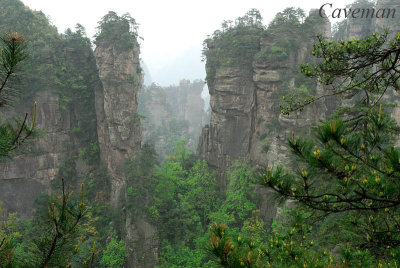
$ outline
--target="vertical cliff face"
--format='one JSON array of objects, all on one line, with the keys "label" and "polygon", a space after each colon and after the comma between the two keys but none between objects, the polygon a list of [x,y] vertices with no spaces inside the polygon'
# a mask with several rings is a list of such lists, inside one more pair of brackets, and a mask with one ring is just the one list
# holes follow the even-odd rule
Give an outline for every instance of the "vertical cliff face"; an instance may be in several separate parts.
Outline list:
[{"label": "vertical cliff face", "polygon": [[374,31],[378,31],[381,32],[386,29],[390,29],[392,31],[392,35],[390,36],[393,36],[399,32],[400,28],[400,4],[398,1],[384,0],[378,0],[376,4],[376,10],[384,9],[385,11],[385,18],[376,18],[372,21],[371,25]]},{"label": "vertical cliff face", "polygon": [[208,119],[206,111],[204,109],[204,101],[201,96],[202,91],[205,83],[201,80],[196,80],[192,82],[188,80],[182,80],[178,86],[162,87],[153,84],[152,86],[143,88],[140,95],[139,112],[145,118],[141,119],[143,134],[143,142],[149,141],[155,144],[156,150],[161,159],[168,155],[173,154],[173,148],[176,142],[181,139],[185,139],[187,148],[192,151],[196,150],[198,140],[202,128]]},{"label": "vertical cliff face", "polygon": [[298,65],[303,62],[309,60],[314,39],[316,33],[321,33],[325,36],[330,37],[330,22],[320,19],[317,11],[313,10],[300,28],[293,27],[269,29],[258,35],[258,43],[253,45],[254,50],[251,56],[251,65],[227,66],[229,64],[212,65],[215,55],[213,50],[218,51],[224,50],[215,41],[208,44],[207,67],[210,71],[214,66],[215,71],[208,74],[207,81],[211,98],[210,102],[212,110],[210,124],[204,127],[199,142],[198,151],[199,155],[212,165],[222,170],[231,165],[234,160],[243,159],[252,161],[256,164],[266,164],[285,163],[289,161],[287,157],[286,138],[290,137],[292,131],[299,134],[308,133],[308,127],[324,117],[328,111],[325,103],[318,103],[300,113],[295,113],[289,116],[281,116],[279,105],[283,96],[297,90],[304,90],[311,93],[321,93],[322,87],[306,79],[300,74]]},{"label": "vertical cliff face", "polygon": [[[2,200],[9,211],[15,211],[24,216],[28,216],[32,215],[32,206],[37,196],[41,193],[49,189],[49,185],[56,175],[63,160],[67,158],[69,152],[67,144],[72,144],[72,139],[66,132],[70,130],[70,113],[60,113],[59,105],[59,98],[56,94],[49,92],[40,92],[34,95],[34,99],[38,101],[37,118],[37,128],[44,129],[44,133],[37,139],[35,145],[27,144],[28,148],[26,148],[11,159],[0,164],[1,173],[0,178],[1,191],[0,192],[0,200]],[[27,107],[26,110],[31,111],[31,107]]]},{"label": "vertical cliff face", "polygon": [[215,80],[209,84],[210,100],[210,104],[212,111],[210,119],[210,124],[203,128],[202,135],[199,142],[199,152],[200,156],[206,159],[210,164],[220,168],[224,168],[232,164],[232,160],[237,159],[242,156],[247,157],[250,149],[252,134],[254,130],[254,117],[256,105],[255,90],[255,84],[252,78],[252,72],[245,67],[221,67],[216,70]]},{"label": "vertical cliff face", "polygon": [[18,1],[9,1],[1,0],[0,5],[0,29],[7,31],[17,31],[25,36],[27,40],[27,49],[29,56],[21,66],[19,84],[15,85],[20,91],[20,98],[11,109],[1,109],[0,114],[1,119],[13,116],[19,118],[27,112],[31,115],[33,108],[33,103],[37,101],[37,114],[36,127],[38,135],[33,142],[28,141],[8,159],[1,159],[0,164],[0,200],[4,202],[9,212],[17,212],[22,216],[31,216],[34,211],[34,201],[42,193],[51,191],[51,183],[62,176],[68,184],[72,182],[71,177],[77,178],[97,166],[97,140],[96,119],[94,105],[94,88],[100,86],[93,54],[89,39],[85,37],[81,27],[75,32],[69,30],[64,34],[58,34],[56,28],[51,26],[43,13],[39,12],[33,12]]},{"label": "vertical cliff face", "polygon": [[[68,30],[63,34],[58,34],[57,29],[50,25],[44,14],[40,12],[32,12],[19,1],[11,0],[0,0],[0,29],[20,32],[27,38],[29,57],[23,64],[26,72],[21,72],[21,99],[10,110],[0,109],[0,117],[23,116],[25,112],[31,112],[35,101],[37,101],[37,114],[36,127],[40,134],[31,143],[27,143],[9,159],[5,159],[0,162],[0,200],[10,212],[17,212],[22,216],[33,216],[35,199],[42,193],[50,192],[60,177],[64,178],[67,186],[72,188],[83,182],[87,182],[95,197],[88,195],[89,202],[97,202],[97,193],[104,195],[100,205],[110,202],[121,215],[114,227],[127,242],[130,255],[128,259],[128,267],[152,267],[156,264],[158,247],[157,230],[144,219],[133,217],[123,207],[125,196],[123,166],[126,160],[133,157],[140,148],[141,142],[140,120],[137,114],[138,92],[142,85],[142,77],[139,59],[139,46],[136,39],[138,33],[132,32],[134,20],[126,16],[120,17],[111,12],[105,16],[100,27],[101,31],[96,39],[96,49],[94,53],[82,26],[78,25],[75,32]],[[107,183],[110,178],[111,192],[108,191],[108,186],[97,186]],[[104,166],[108,174],[103,173]]]},{"label": "vertical cliff face", "polygon": [[[127,267],[152,267],[157,264],[158,254],[158,239],[157,230],[144,217],[135,217],[124,207],[126,179],[124,175],[124,166],[127,160],[134,157],[141,147],[141,132],[140,117],[137,112],[139,91],[142,86],[142,75],[139,57],[140,50],[135,33],[131,31],[133,25],[123,17],[119,17],[111,11],[105,17],[99,34],[96,40],[96,48],[94,52],[98,71],[102,86],[95,91],[98,137],[101,161],[108,171],[111,181],[111,189],[110,200],[112,207],[120,212],[120,219],[115,220],[121,223],[120,231],[128,246],[129,257],[127,259]],[[143,204],[135,204],[139,207]]]},{"label": "vertical cliff face", "polygon": [[118,50],[113,43],[105,40],[98,43],[95,52],[95,57],[100,79],[102,83],[102,87],[95,91],[98,136],[100,149],[101,160],[106,166],[112,178],[112,192],[111,197],[114,202],[118,201],[120,189],[124,183],[123,178],[123,166],[126,160],[131,157],[140,149],[141,137],[140,121],[137,115],[138,95],[141,85],[142,77],[139,59],[139,47],[135,39],[135,44],[131,49],[125,50]]},{"label": "vertical cliff face", "polygon": [[[251,160],[256,164],[272,164],[289,162],[287,149],[285,145],[292,132],[296,134],[309,134],[308,129],[332,111],[337,104],[336,99],[329,99],[309,106],[302,112],[293,113],[289,116],[281,116],[279,105],[284,95],[289,95],[296,91],[319,96],[325,90],[320,86],[305,78],[299,71],[298,65],[303,62],[312,62],[311,52],[316,33],[320,33],[327,38],[332,38],[330,21],[320,18],[318,10],[312,10],[301,26],[294,24],[290,27],[284,27],[281,20],[280,25],[273,25],[261,32],[253,30],[252,34],[258,41],[258,46],[254,44],[251,51],[248,44],[241,49],[250,51],[246,58],[250,58],[252,62],[251,66],[234,63],[244,59],[243,55],[224,52],[228,49],[223,45],[229,43],[239,46],[241,41],[240,35],[244,36],[243,32],[239,33],[240,27],[221,31],[212,40],[208,40],[206,53],[207,63],[207,81],[211,98],[210,102],[212,110],[210,123],[204,127],[199,141],[198,152],[200,156],[219,169],[223,170],[230,166],[234,160],[241,159]],[[359,38],[375,31],[381,31],[388,26],[394,32],[399,29],[399,20],[390,18],[380,19],[349,19],[339,25],[335,35],[335,39],[346,39]],[[400,4],[387,0],[380,0],[376,4],[366,1],[360,1],[354,5],[359,8],[392,9],[399,9]]]}]

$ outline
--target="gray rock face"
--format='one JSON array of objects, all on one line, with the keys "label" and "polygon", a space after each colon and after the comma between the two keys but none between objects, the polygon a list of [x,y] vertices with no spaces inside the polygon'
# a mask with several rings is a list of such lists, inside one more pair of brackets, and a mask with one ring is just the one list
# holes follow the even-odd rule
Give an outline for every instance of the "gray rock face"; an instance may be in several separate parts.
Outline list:
[{"label": "gray rock face", "polygon": [[149,267],[153,267],[157,265],[158,259],[159,241],[158,232],[156,228],[152,225],[148,223],[144,218],[138,217],[133,221],[128,216],[125,226],[126,232],[126,239],[130,242],[128,245],[128,250],[134,254],[127,259],[126,267],[144,268]]},{"label": "gray rock face", "polygon": [[[282,95],[297,84],[299,64],[309,59],[310,57],[315,34],[320,33],[327,37],[331,36],[329,20],[315,25],[314,31],[302,38],[298,37],[298,43],[295,49],[288,50],[286,59],[280,60],[254,60],[251,67],[217,67],[215,79],[208,81],[210,96],[210,102],[212,110],[210,123],[204,127],[199,140],[198,154],[211,165],[219,169],[223,173],[235,161],[249,161],[256,165],[271,165],[282,164],[288,166],[290,162],[287,141],[294,131],[297,135],[309,134],[309,127],[325,117],[328,112],[325,102],[319,102],[309,107],[304,111],[285,116],[280,114],[279,104],[282,100]],[[255,190],[267,198],[260,205],[260,216],[268,222],[275,217],[277,208],[268,190],[259,188]],[[260,38],[260,51],[268,51],[277,45],[278,39],[272,35]],[[317,85],[314,90],[316,95],[322,93],[323,88]],[[227,185],[222,174],[219,184],[223,187]],[[310,12],[309,20],[318,15],[315,10]]]},{"label": "gray rock face", "polygon": [[224,168],[230,166],[233,160],[242,157],[247,157],[250,151],[251,138],[254,128],[254,122],[253,118],[256,107],[255,103],[256,99],[256,86],[252,78],[252,71],[245,68],[235,67],[222,67],[217,69],[215,79],[213,83],[209,83],[211,113],[210,124],[204,127],[199,141],[198,150],[198,154],[203,158],[211,165],[220,168]]},{"label": "gray rock face", "polygon": [[[305,39],[298,35],[296,48],[289,51],[287,56],[284,60],[270,61],[254,60],[251,69],[246,70],[236,67],[217,67],[214,80],[208,81],[212,110],[210,123],[204,127],[199,141],[198,154],[210,164],[222,171],[231,165],[234,160],[249,160],[258,165],[271,165],[282,164],[289,167],[291,160],[287,144],[287,140],[294,132],[296,136],[309,135],[310,126],[315,125],[333,111],[337,105],[337,99],[329,98],[306,107],[305,111],[293,113],[289,116],[280,115],[278,106],[282,99],[283,92],[299,83],[299,76],[295,73],[300,63],[314,60],[310,57],[315,33],[320,33],[328,39],[332,36],[330,23],[326,20],[315,22],[318,17],[318,10],[311,10],[308,19],[312,26],[312,33],[306,33]],[[359,38],[390,25],[391,30],[398,31],[400,25],[389,19],[353,19],[348,21],[341,30],[344,39]],[[260,38],[260,50],[277,45],[277,39],[272,36]],[[400,4],[387,0],[379,0],[375,9],[392,7],[400,11]],[[273,209],[264,202],[260,213],[266,218],[274,217]],[[317,84],[312,94],[319,96],[324,92],[324,88]],[[395,117],[399,118],[400,110],[395,108]],[[276,33],[278,38],[280,33]],[[208,49],[217,49],[212,47]]]},{"label": "gray rock face", "polygon": [[139,47],[136,42],[134,48],[124,51],[118,51],[112,43],[102,42],[95,49],[95,57],[100,79],[102,83],[102,87],[95,91],[98,135],[101,159],[107,168],[112,179],[111,186],[112,184],[111,202],[115,204],[118,201],[121,188],[124,184],[123,173],[123,165],[127,159],[133,157],[135,153],[140,149],[141,137],[140,121],[137,115],[138,95],[142,82],[142,77],[139,59]]},{"label": "gray rock face", "polygon": [[[122,188],[127,184],[122,170],[126,160],[133,157],[141,148],[141,130],[140,119],[137,113],[139,91],[142,86],[142,76],[139,58],[139,46],[135,39],[134,48],[126,50],[117,50],[112,43],[105,41],[98,43],[94,53],[102,87],[95,91],[95,99],[98,135],[101,162],[106,166],[111,179],[111,188],[110,201],[112,206],[117,209],[123,208],[121,203],[126,197]],[[152,267],[157,263],[158,253],[158,237],[157,230],[143,218],[132,219],[131,213],[125,212],[125,222],[124,226],[125,240],[129,246],[128,250],[130,255],[127,259],[127,267]]]},{"label": "gray rock face", "polygon": [[[388,28],[394,32],[398,32],[400,28],[400,4],[398,1],[388,0],[378,0],[376,6],[376,10],[383,9],[385,10],[384,17],[385,18],[375,18],[372,23],[372,27],[374,28],[374,31],[383,31],[383,30]],[[394,13],[394,19],[393,17],[392,13],[393,15]]]},{"label": "gray rock face", "polygon": [[[329,20],[323,23],[317,24],[313,32],[308,39],[299,39],[298,49],[290,50],[286,59],[277,61],[253,61],[252,68],[230,67],[218,67],[215,74],[215,79],[208,82],[210,96],[210,102],[212,110],[210,124],[204,127],[199,141],[198,154],[210,164],[222,170],[230,166],[234,160],[242,159],[250,160],[259,165],[282,163],[288,162],[287,155],[286,138],[290,136],[292,131],[303,133],[301,129],[316,123],[320,119],[325,117],[326,107],[324,103],[320,103],[308,108],[306,111],[288,116],[282,116],[279,112],[279,91],[285,88],[293,87],[296,81],[295,77],[298,66],[311,52],[314,33],[321,33],[325,36],[331,36]],[[260,50],[276,45],[276,38],[269,36],[260,39]],[[311,18],[319,15],[315,9],[310,12]],[[317,91],[323,88],[317,87]]]},{"label": "gray rock face", "polygon": [[[33,213],[33,202],[36,196],[45,191],[49,190],[50,183],[54,178],[58,171],[59,167],[68,154],[68,144],[73,143],[72,139],[69,135],[70,129],[70,118],[71,114],[67,111],[61,111],[59,107],[59,97],[54,93],[47,91],[37,92],[34,98],[37,102],[37,129],[40,130],[40,135],[36,138],[34,143],[28,142],[13,158],[0,163],[0,186],[1,184],[0,198],[6,205],[7,209],[11,212],[17,212],[22,216],[31,216]],[[26,107],[26,112],[32,113],[33,104],[32,100],[32,107]],[[19,108],[15,115],[21,115]]]}]

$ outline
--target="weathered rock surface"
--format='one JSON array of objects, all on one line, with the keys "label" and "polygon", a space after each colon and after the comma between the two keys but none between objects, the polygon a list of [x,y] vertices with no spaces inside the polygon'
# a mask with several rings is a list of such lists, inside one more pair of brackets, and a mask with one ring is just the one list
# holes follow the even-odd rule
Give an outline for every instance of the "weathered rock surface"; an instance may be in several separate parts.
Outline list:
[{"label": "weathered rock surface", "polygon": [[[327,37],[331,36],[329,20],[315,25],[313,31],[298,39],[297,48],[289,51],[287,56],[284,60],[274,61],[266,60],[262,61],[254,59],[252,66],[227,67],[223,66],[217,67],[214,78],[208,81],[211,109],[212,109],[210,123],[203,128],[198,147],[198,154],[210,164],[223,172],[236,160],[249,161],[256,165],[270,165],[283,164],[288,165],[290,161],[287,144],[287,140],[294,132],[299,135],[304,134],[309,134],[309,127],[325,117],[328,112],[325,102],[319,102],[309,107],[304,111],[285,116],[281,115],[279,106],[284,92],[298,84],[298,65],[302,62],[309,59],[315,34],[320,32]],[[260,205],[260,216],[267,221],[276,216],[276,205],[268,191],[262,188],[255,190],[267,198]],[[260,38],[260,51],[269,49],[275,46],[279,37],[272,35]],[[322,86],[315,85],[314,94],[320,94],[323,90]],[[307,21],[318,16],[318,11],[312,10]],[[226,183],[221,175],[220,184],[223,188]]]},{"label": "weathered rock surface", "polygon": [[[36,197],[41,193],[49,189],[49,185],[57,173],[59,167],[68,154],[67,144],[71,144],[72,140],[68,133],[70,129],[69,123],[70,117],[70,113],[61,113],[59,109],[59,97],[53,93],[44,91],[36,94],[35,98],[38,104],[37,109],[37,128],[42,130],[42,134],[36,140],[34,144],[28,143],[24,149],[13,158],[8,161],[0,163],[0,186],[1,184],[0,198],[5,204],[7,209],[11,212],[17,212],[22,216],[31,216],[33,212],[32,208]],[[31,112],[32,107],[25,108]]]},{"label": "weathered rock surface", "polygon": [[98,136],[101,162],[106,166],[111,179],[111,204],[115,209],[123,209],[124,226],[125,240],[129,246],[128,250],[130,255],[127,259],[127,267],[152,267],[157,263],[159,242],[157,230],[144,218],[132,217],[123,206],[123,201],[126,197],[123,188],[127,183],[122,169],[127,159],[133,158],[140,149],[142,140],[141,133],[140,117],[137,113],[138,103],[138,95],[143,82],[139,58],[139,45],[135,39],[132,49],[119,49],[114,45],[118,42],[103,40],[98,42],[94,53],[102,86],[95,91]]},{"label": "weathered rock surface", "polygon": [[[222,171],[229,167],[235,160],[248,160],[257,165],[271,165],[282,164],[289,167],[291,160],[287,145],[287,139],[291,137],[293,131],[297,135],[310,135],[310,126],[317,124],[321,119],[325,119],[337,106],[337,99],[329,98],[306,107],[305,111],[293,113],[289,116],[281,115],[279,105],[284,94],[291,88],[300,84],[298,73],[298,65],[303,62],[312,61],[311,52],[315,34],[319,33],[328,38],[332,38],[331,26],[328,20],[320,20],[317,10],[311,10],[309,16],[305,21],[312,31],[303,33],[295,37],[296,43],[295,47],[287,52],[287,58],[274,61],[268,60],[260,60],[255,57],[251,68],[230,67],[222,66],[217,67],[215,75],[207,80],[211,97],[211,106],[212,110],[210,123],[203,128],[198,147],[198,154],[210,164]],[[339,36],[344,39],[359,38],[387,26],[396,31],[398,24],[389,19],[353,19],[347,21],[340,29]],[[279,46],[277,41],[285,33],[277,33],[260,38],[260,51],[266,51],[274,46]],[[261,214],[266,218],[272,218],[275,214],[273,208],[265,202],[262,205]],[[399,4],[386,0],[377,1],[376,9],[389,7],[399,9]],[[324,93],[324,88],[320,85],[315,85],[311,94],[320,95]],[[217,49],[214,45],[207,47],[211,50]],[[395,109],[395,114],[400,114],[399,109]]]},{"label": "weathered rock surface", "polygon": [[[62,96],[68,96],[68,92],[60,95],[61,87],[54,87],[49,86],[28,95],[29,97],[24,99],[11,111],[1,113],[6,117],[15,116],[19,118],[27,112],[31,118],[33,107],[33,103],[37,101],[37,109],[36,128],[38,135],[31,143],[29,139],[26,144],[16,151],[12,158],[3,160],[0,164],[0,188],[5,190],[0,191],[0,199],[6,204],[6,208],[11,212],[17,212],[22,216],[33,216],[35,199],[42,193],[49,193],[51,189],[51,182],[57,177],[60,168],[74,155],[74,168],[77,176],[88,172],[93,166],[81,158],[80,151],[83,147],[83,141],[77,137],[73,130],[77,130],[81,124],[87,124],[80,115],[90,109],[94,109],[93,101],[87,101],[86,94],[82,99],[85,105],[77,104],[65,105]],[[89,47],[83,48],[78,52],[72,48],[64,51],[64,56],[70,60],[65,64],[75,67],[77,72],[89,69],[94,61],[93,54]],[[96,139],[96,130],[91,130],[85,137]],[[86,65],[78,64],[75,57],[79,57]],[[24,182],[33,187],[24,187]],[[95,85],[97,81],[90,81]],[[93,126],[97,125],[94,120]],[[87,78],[84,74],[83,80]],[[68,87],[65,91],[71,90]]]},{"label": "weathered rock surface", "polygon": [[[326,107],[324,103],[319,103],[301,113],[296,113],[290,116],[282,116],[279,112],[279,92],[284,87],[293,87],[295,83],[296,67],[311,53],[313,38],[312,34],[307,38],[299,40],[300,44],[297,49],[290,51],[288,57],[284,60],[273,62],[266,61],[262,62],[254,60],[251,68],[242,67],[218,67],[214,79],[208,82],[211,98],[210,102],[212,110],[210,123],[204,127],[199,141],[198,152],[201,157],[206,159],[208,163],[220,169],[224,169],[230,166],[234,160],[242,159],[249,160],[261,165],[287,162],[286,138],[290,136],[292,131],[299,132],[301,128],[309,126],[325,116],[326,112]],[[260,38],[260,49],[275,46],[276,38],[269,36]],[[315,27],[313,34],[322,32],[326,36],[330,36],[330,23],[327,21]],[[314,10],[309,16],[317,16],[318,12]],[[317,87],[317,91],[321,91],[322,87]]]},{"label": "weathered rock surface", "polygon": [[114,204],[118,201],[121,188],[125,183],[123,177],[123,166],[126,160],[132,157],[140,149],[141,141],[141,134],[140,121],[137,115],[138,95],[141,85],[142,77],[139,58],[139,47],[137,42],[132,49],[119,51],[115,48],[113,43],[104,41],[98,44],[94,53],[99,74],[100,79],[102,83],[102,88],[97,89],[95,93],[98,135],[101,159],[107,168],[112,179],[111,183],[112,187],[111,200]]}]

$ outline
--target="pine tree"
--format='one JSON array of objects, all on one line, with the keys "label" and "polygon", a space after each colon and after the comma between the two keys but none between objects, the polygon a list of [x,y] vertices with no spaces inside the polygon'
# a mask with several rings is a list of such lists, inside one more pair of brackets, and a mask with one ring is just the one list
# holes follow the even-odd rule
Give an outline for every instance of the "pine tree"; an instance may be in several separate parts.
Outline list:
[{"label": "pine tree", "polygon": [[[332,252],[335,246],[342,248],[340,259],[345,266],[362,265],[360,266],[397,265],[400,255],[400,151],[396,146],[399,136],[399,127],[392,117],[389,103],[385,101],[392,90],[398,91],[400,87],[400,79],[400,33],[389,43],[387,32],[381,34],[373,34],[363,39],[334,42],[325,40],[319,35],[312,54],[321,59],[316,65],[302,64],[302,72],[328,87],[329,93],[318,97],[308,97],[304,99],[293,96],[286,98],[287,102],[281,105],[283,114],[302,109],[308,104],[329,96],[339,96],[350,100],[337,109],[331,120],[322,123],[314,129],[315,138],[296,138],[294,133],[288,143],[297,160],[297,167],[290,171],[280,166],[261,169],[257,178],[259,183],[275,191],[280,198],[295,200],[297,205],[292,211],[284,230],[273,229],[266,243],[258,246],[243,242],[228,236],[229,229],[222,225],[216,225],[211,229],[210,248],[224,267],[268,267],[268,265],[307,265],[317,267],[332,265],[336,260],[327,252]],[[325,252],[322,247],[329,247]]]},{"label": "pine tree", "polygon": [[[0,51],[1,55],[0,62],[0,108],[4,108],[4,106],[10,105],[15,98],[18,91],[13,86],[16,80],[19,67],[22,61],[28,56],[25,50],[25,40],[23,36],[17,33],[6,33],[0,36]],[[8,120],[0,122],[0,157],[8,156],[10,152],[14,150],[30,136],[33,134],[35,124],[36,112],[36,104],[35,102],[32,122],[30,126],[28,124],[28,114],[26,113],[23,119],[15,119],[15,123]]]},{"label": "pine tree", "polygon": [[[0,223],[0,267],[53,267],[68,266],[74,256],[78,254],[79,247],[89,236],[93,236],[97,231],[91,226],[92,220],[87,218],[87,209],[84,202],[84,188],[82,183],[81,199],[77,202],[73,200],[70,192],[66,192],[63,179],[62,181],[61,195],[54,196],[45,209],[38,212],[38,216],[33,220],[31,228],[17,228],[19,222],[12,214]],[[21,64],[28,56],[25,50],[25,40],[23,36],[17,33],[6,33],[0,36],[0,108],[11,105],[17,94],[15,85]],[[7,157],[28,138],[34,134],[36,115],[36,103],[35,101],[32,123],[28,125],[28,113],[22,120],[16,119],[14,123],[8,120],[0,122],[0,157]],[[85,262],[90,268],[97,253],[94,244]],[[21,232],[28,234],[21,242]]]}]

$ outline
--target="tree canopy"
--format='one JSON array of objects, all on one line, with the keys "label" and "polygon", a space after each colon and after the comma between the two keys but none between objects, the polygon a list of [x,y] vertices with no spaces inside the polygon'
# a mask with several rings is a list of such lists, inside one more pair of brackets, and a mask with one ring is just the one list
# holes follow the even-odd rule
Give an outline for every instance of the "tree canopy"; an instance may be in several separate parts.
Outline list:
[{"label": "tree canopy", "polygon": [[[333,117],[314,128],[314,138],[296,138],[295,134],[287,141],[296,160],[297,167],[289,170],[281,166],[261,168],[257,177],[258,183],[275,191],[279,199],[290,199],[296,201],[296,208],[290,210],[290,215],[280,228],[273,229],[265,244],[243,243],[241,238],[230,238],[225,225],[216,225],[211,229],[210,247],[222,265],[228,267],[260,267],[271,265],[292,265],[297,262],[316,267],[324,267],[338,262],[348,266],[395,265],[400,256],[400,207],[399,185],[400,167],[400,150],[396,146],[399,136],[399,126],[390,114],[391,110],[385,97],[393,90],[399,91],[399,77],[400,35],[395,36],[393,40],[387,40],[388,32],[381,34],[374,33],[364,39],[332,41],[326,40],[319,35],[312,54],[322,60],[313,65],[307,64],[302,65],[302,73],[327,86],[331,93],[315,98],[303,99],[301,103],[290,96],[287,107],[283,105],[282,113],[287,114],[321,98],[332,95],[340,95],[350,100],[338,108]],[[337,246],[341,251],[337,258],[331,256]]]}]

